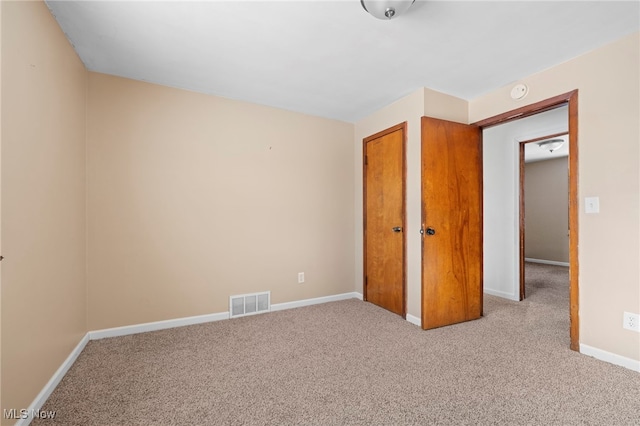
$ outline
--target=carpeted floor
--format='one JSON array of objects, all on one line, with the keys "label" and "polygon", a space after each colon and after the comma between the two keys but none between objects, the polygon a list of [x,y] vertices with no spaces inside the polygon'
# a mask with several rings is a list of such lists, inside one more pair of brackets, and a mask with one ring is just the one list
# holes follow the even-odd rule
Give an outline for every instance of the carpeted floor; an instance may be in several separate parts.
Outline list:
[{"label": "carpeted floor", "polygon": [[58,411],[55,420],[34,420],[33,425],[418,425],[564,425],[581,424],[604,425],[640,425],[640,374],[568,350],[568,268],[527,264],[527,299],[520,303],[485,295],[485,316],[479,320],[427,332],[378,307],[355,299],[231,320],[90,342],[42,409]]}]

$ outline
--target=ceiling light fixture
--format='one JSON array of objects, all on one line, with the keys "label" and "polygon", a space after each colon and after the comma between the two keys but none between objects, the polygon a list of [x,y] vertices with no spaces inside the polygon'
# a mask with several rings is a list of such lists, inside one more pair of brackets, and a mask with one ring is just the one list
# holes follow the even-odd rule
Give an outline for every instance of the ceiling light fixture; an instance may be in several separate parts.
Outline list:
[{"label": "ceiling light fixture", "polygon": [[389,20],[405,12],[413,4],[415,0],[360,0],[363,9],[373,16],[379,19],[384,19]]},{"label": "ceiling light fixture", "polygon": [[552,153],[554,151],[558,149],[565,143],[565,139],[550,139],[552,140],[548,140],[541,142],[539,142],[538,145],[540,148],[548,150]]}]

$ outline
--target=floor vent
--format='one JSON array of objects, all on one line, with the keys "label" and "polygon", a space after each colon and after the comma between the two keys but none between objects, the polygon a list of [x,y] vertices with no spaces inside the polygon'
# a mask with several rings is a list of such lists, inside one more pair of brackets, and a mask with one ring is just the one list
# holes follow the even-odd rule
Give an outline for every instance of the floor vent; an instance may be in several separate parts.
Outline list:
[{"label": "floor vent", "polygon": [[233,318],[263,313],[270,311],[270,291],[265,292],[249,294],[230,296],[230,304],[229,306],[230,318]]}]

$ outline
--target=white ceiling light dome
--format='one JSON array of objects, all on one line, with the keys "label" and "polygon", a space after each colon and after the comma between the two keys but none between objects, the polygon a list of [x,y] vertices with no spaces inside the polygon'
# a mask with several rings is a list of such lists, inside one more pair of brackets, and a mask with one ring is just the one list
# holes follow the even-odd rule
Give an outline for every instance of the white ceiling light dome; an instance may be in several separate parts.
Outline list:
[{"label": "white ceiling light dome", "polygon": [[408,10],[415,0],[361,0],[362,7],[371,15],[379,19],[389,20],[403,13]]},{"label": "white ceiling light dome", "polygon": [[538,146],[543,149],[548,150],[552,153],[559,148],[564,145],[565,141],[565,139],[559,138],[554,138],[556,139],[552,139],[544,141],[538,143]]}]

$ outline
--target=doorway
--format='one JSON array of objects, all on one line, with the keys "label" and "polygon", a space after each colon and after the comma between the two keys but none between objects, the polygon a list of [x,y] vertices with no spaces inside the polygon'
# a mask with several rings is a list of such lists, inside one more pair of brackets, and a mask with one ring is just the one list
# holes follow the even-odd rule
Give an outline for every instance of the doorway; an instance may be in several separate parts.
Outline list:
[{"label": "doorway", "polygon": [[364,280],[363,299],[406,318],[406,255],[405,220],[406,168],[405,164],[406,122],[400,124],[363,139],[364,246]]},{"label": "doorway", "polygon": [[[553,110],[566,105],[568,118],[569,154],[568,166],[569,172],[569,284],[570,349],[579,351],[579,297],[578,254],[578,129],[578,91],[575,90],[564,94],[479,121],[474,124],[480,127],[484,130],[497,125],[524,118],[547,111]],[[505,208],[517,208],[517,206],[505,206]]]},{"label": "doorway", "polygon": [[568,158],[569,153],[568,134],[550,134],[550,135],[520,142],[519,151],[519,190],[520,207],[519,211],[520,295],[519,299],[523,300],[527,293],[526,269],[534,264],[562,266],[569,267],[569,191]]}]

